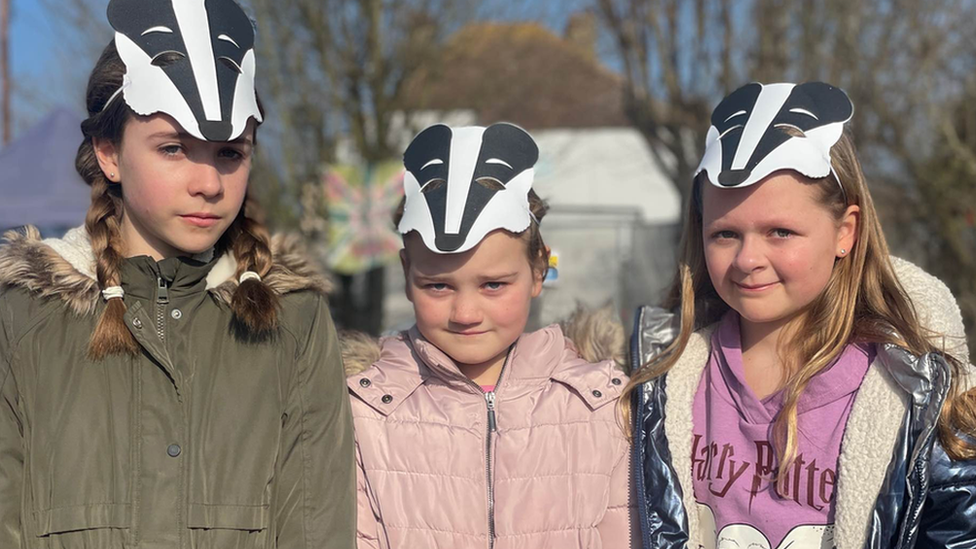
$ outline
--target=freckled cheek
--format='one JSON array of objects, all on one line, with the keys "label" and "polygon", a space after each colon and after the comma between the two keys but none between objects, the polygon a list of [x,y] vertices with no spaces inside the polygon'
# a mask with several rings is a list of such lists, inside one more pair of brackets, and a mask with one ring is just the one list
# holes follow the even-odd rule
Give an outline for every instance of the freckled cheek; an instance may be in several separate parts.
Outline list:
[{"label": "freckled cheek", "polygon": [[524,327],[527,321],[529,314],[531,302],[531,295],[520,292],[512,292],[502,299],[495,300],[490,307],[490,314],[493,324],[499,328],[506,328],[521,331]]},{"label": "freckled cheek", "polygon": [[448,324],[451,312],[451,301],[443,299],[433,299],[415,287],[414,292],[414,305],[416,320],[421,327],[429,326],[433,327],[438,326],[444,326]]}]

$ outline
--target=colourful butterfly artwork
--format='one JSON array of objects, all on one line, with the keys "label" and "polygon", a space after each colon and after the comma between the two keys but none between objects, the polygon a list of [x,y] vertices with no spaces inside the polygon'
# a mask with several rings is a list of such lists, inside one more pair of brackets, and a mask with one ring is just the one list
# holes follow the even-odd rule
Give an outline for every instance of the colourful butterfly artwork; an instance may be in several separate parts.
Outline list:
[{"label": "colourful butterfly artwork", "polygon": [[325,170],[322,183],[329,217],[327,264],[335,273],[351,275],[361,273],[395,261],[402,244],[400,236],[393,224],[392,216],[403,195],[403,166],[398,160],[376,164],[331,166]]}]

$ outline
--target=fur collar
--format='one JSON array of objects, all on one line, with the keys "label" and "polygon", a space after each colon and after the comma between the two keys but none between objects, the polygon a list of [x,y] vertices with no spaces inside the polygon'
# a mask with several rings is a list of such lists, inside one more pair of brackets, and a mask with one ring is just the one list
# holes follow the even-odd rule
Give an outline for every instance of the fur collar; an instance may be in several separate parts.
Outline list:
[{"label": "fur collar", "polygon": [[[597,310],[591,310],[579,305],[574,313],[559,326],[568,341],[573,347],[573,352],[589,363],[597,363],[612,360],[616,368],[623,374],[626,370],[624,327],[614,319],[612,308],[608,306]],[[381,345],[379,340],[361,332],[351,331],[339,332],[340,347],[344,366],[347,376],[355,375],[367,369],[381,358]]]},{"label": "fur collar", "polygon": [[[100,300],[100,293],[95,274],[94,257],[87,231],[82,227],[72,229],[63,238],[42,240],[36,228],[29,226],[19,231],[9,231],[4,236],[4,242],[0,247],[0,286],[20,287],[44,297],[57,296],[76,314],[92,314]],[[272,239],[273,267],[262,280],[279,295],[304,290],[326,293],[331,289],[330,283],[312,263],[303,250],[299,237],[277,235]],[[207,277],[207,288],[219,300],[229,304],[238,283],[234,278],[236,262],[232,254],[227,253],[218,260]],[[212,252],[194,257],[206,261],[212,258]]]}]

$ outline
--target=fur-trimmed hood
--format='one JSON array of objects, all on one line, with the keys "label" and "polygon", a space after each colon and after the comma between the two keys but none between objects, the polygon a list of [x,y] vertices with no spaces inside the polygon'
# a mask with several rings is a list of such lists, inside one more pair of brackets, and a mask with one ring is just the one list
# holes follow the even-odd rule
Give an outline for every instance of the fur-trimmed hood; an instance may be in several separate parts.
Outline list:
[{"label": "fur-trimmed hood", "polygon": [[[0,248],[0,286],[19,287],[43,297],[57,296],[75,313],[85,315],[93,313],[101,298],[95,274],[95,259],[88,233],[83,226],[73,229],[59,239],[41,239],[39,231],[31,225],[21,230],[8,231]],[[270,272],[261,280],[279,295],[304,290],[326,293],[332,288],[329,281],[314,265],[305,252],[298,236],[290,235],[276,235],[272,240],[273,265]],[[229,251],[217,260],[207,277],[207,289],[219,300],[229,304],[238,283],[234,278],[237,263]],[[194,258],[208,262],[213,257],[210,251]]]}]

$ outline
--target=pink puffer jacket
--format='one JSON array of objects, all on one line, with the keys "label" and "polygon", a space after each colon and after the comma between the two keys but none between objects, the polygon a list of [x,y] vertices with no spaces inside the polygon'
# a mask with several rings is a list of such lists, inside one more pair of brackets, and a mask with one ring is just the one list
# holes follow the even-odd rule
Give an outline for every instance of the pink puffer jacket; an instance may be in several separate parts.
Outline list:
[{"label": "pink puffer jacket", "polygon": [[[381,358],[368,369],[348,378],[356,430],[359,471],[358,547],[409,549],[434,548],[628,548],[637,545],[635,510],[630,483],[630,451],[615,412],[615,403],[628,379],[609,361],[597,364],[583,361],[557,325],[520,337],[505,367],[495,393],[486,393],[466,377],[445,354],[421,337],[415,328],[399,337],[383,339]],[[493,396],[494,422],[488,419]]]}]

